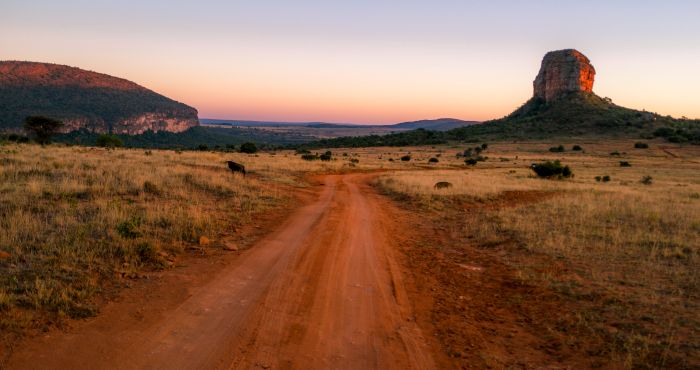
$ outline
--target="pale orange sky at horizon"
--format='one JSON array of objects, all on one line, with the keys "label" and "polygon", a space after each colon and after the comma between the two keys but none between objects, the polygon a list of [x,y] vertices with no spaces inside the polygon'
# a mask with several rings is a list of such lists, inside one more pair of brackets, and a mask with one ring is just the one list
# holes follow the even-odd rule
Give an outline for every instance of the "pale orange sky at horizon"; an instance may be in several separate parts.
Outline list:
[{"label": "pale orange sky at horizon", "polygon": [[[403,2],[401,8],[388,1],[335,4],[306,0],[292,4],[265,0],[250,4],[233,4],[222,1],[98,1],[76,0],[59,2],[7,0],[0,18],[0,60],[26,60],[64,64],[125,78],[198,109],[202,118],[277,121],[314,121],[379,124],[447,117],[478,121],[503,117],[529,99],[542,56],[549,50],[576,48],[588,56],[597,70],[594,93],[614,99],[615,104],[680,117],[700,118],[700,78],[696,65],[700,57],[700,27],[693,17],[700,13],[700,4],[669,0],[662,5],[625,1],[614,4],[593,0],[585,10],[578,9],[577,3],[546,0],[534,5],[502,0],[484,4],[474,1]],[[580,22],[565,17],[573,11],[582,19],[593,19],[584,31]],[[26,27],[26,19],[32,18],[32,27]]]}]

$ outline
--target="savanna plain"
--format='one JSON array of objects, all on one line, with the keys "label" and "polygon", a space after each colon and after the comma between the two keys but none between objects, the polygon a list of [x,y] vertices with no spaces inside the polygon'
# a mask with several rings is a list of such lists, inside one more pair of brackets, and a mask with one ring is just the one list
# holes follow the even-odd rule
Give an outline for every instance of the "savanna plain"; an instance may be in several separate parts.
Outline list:
[{"label": "savanna plain", "polygon": [[[413,322],[422,331],[437,368],[606,368],[619,369],[700,367],[700,275],[700,147],[650,140],[645,148],[631,140],[588,140],[569,142],[496,142],[398,148],[330,148],[331,160],[318,160],[289,150],[248,154],[223,152],[93,148],[61,145],[3,144],[0,148],[0,291],[1,364],[12,364],[12,357],[43,337],[70,331],[102,316],[104,308],[145,293],[162,292],[152,303],[162,302],[175,286],[202,285],[250,251],[297,209],[324,196],[323,187],[347,188],[349,198],[358,192],[370,194],[392,210],[388,228],[401,230],[393,247]],[[541,179],[532,171],[531,164],[555,160],[570,167],[573,177]],[[244,164],[249,172],[244,176],[227,169],[227,159]]]}]

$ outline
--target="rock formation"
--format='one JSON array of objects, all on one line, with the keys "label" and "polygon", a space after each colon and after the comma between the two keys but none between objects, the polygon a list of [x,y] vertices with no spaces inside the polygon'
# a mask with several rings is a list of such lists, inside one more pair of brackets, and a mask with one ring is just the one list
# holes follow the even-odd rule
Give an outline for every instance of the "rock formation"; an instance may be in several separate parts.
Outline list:
[{"label": "rock formation", "polygon": [[98,133],[139,134],[148,131],[181,132],[199,124],[197,109],[184,105],[127,80],[103,74],[61,65],[43,63],[8,61],[0,61],[0,131],[17,131],[21,129],[24,118],[30,115],[43,115],[62,120],[64,124],[64,131],[85,130]]},{"label": "rock formation", "polygon": [[573,49],[548,52],[543,59],[541,68],[534,82],[534,97],[543,99],[546,102],[554,101],[567,94],[573,92],[592,92],[595,74],[595,70],[587,57],[578,51]]}]

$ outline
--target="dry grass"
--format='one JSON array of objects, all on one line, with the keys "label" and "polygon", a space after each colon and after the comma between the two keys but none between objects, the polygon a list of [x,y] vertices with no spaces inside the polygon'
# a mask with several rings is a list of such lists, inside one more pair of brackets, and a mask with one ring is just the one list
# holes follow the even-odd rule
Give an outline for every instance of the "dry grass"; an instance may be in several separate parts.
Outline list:
[{"label": "dry grass", "polygon": [[[487,207],[476,206],[462,218],[462,233],[478,245],[512,245],[538,255],[548,255],[552,264],[564,262],[572,272],[564,274],[552,265],[542,267],[541,260],[517,257],[515,252],[502,258],[517,271],[522,283],[545,285],[574,302],[579,320],[565,325],[552,321],[552,326],[574,335],[585,335],[599,338],[607,357],[626,368],[684,368],[698,365],[700,344],[700,272],[700,154],[697,147],[653,147],[648,150],[633,150],[631,141],[583,145],[587,152],[550,153],[547,149],[555,144],[495,144],[485,153],[491,158],[472,169],[453,171],[419,171],[389,173],[376,182],[385,190],[424,209],[446,209],[450,212],[463,212],[465,205],[495,204]],[[573,168],[575,178],[563,181],[537,179],[527,167],[531,162],[558,158]],[[511,191],[521,194],[549,194],[536,203],[518,201]],[[438,190],[432,186],[439,181],[452,182],[453,188]],[[653,177],[652,185],[644,185],[639,181],[644,175]],[[596,182],[595,176],[612,176],[610,183]],[[629,161],[633,167],[620,167],[619,160]],[[616,150],[620,155],[609,155]]]},{"label": "dry grass", "polygon": [[[337,171],[345,165],[342,161],[306,162],[289,153],[250,155],[227,153],[126,150],[109,150],[79,147],[20,145],[0,146],[0,250],[7,255],[0,257],[0,331],[15,331],[65,317],[91,316],[96,310],[95,299],[115,277],[139,277],[143,271],[170,268],[176,256],[191,247],[199,248],[200,236],[211,240],[210,247],[219,247],[227,238],[234,237],[238,229],[253,222],[256,215],[283,204],[290,197],[285,184],[304,186],[302,175],[307,173]],[[246,178],[228,171],[224,160],[235,160],[245,164],[250,172]]]}]

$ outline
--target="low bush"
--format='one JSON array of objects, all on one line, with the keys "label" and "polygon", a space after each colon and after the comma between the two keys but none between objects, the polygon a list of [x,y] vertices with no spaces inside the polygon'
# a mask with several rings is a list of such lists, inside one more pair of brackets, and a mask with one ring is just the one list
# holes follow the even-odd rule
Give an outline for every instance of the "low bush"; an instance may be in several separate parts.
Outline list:
[{"label": "low bush", "polygon": [[133,217],[128,220],[122,222],[117,225],[116,229],[118,233],[122,238],[129,239],[134,239],[140,236],[142,234],[137,230],[141,224],[141,217]]},{"label": "low bush", "polygon": [[319,158],[320,160],[325,161],[330,161],[332,158],[332,152],[330,151],[326,151],[325,153],[320,155]]},{"label": "low bush", "polygon": [[631,167],[631,164],[627,161],[620,161],[619,164],[620,162],[620,167]]},{"label": "low bush", "polygon": [[573,176],[571,169],[567,166],[562,165],[558,159],[554,161],[548,161],[536,164],[532,164],[531,168],[539,177],[546,178],[568,178]]},{"label": "low bush", "polygon": [[640,182],[645,185],[651,185],[653,181],[651,180],[653,180],[651,176],[643,176]]},{"label": "low bush", "polygon": [[578,145],[574,145],[572,148],[572,151],[582,151],[583,149],[582,147]]},{"label": "low bush", "polygon": [[473,158],[469,158],[465,160],[465,162],[466,164],[472,166],[476,165],[479,162],[475,159]]},{"label": "low bush", "polygon": [[257,152],[258,150],[257,145],[251,142],[246,142],[241,145],[239,150],[242,153],[252,154]]},{"label": "low bush", "polygon": [[409,155],[405,155],[400,158],[402,162],[403,161],[409,161],[411,160],[411,156]]},{"label": "low bush", "polygon": [[562,145],[558,145],[560,146],[554,147],[549,148],[549,151],[552,152],[564,152],[565,150],[564,146]]},{"label": "low bush", "polygon": [[317,160],[320,158],[315,154],[307,153],[308,154],[304,154],[300,157],[304,160],[310,161]]},{"label": "low bush", "polygon": [[439,161],[438,159],[433,157],[434,158],[430,158],[428,162],[431,163],[438,163]]},{"label": "low bush", "polygon": [[649,148],[649,145],[647,143],[641,142],[637,142],[634,144],[634,148],[641,149],[645,149]]}]

